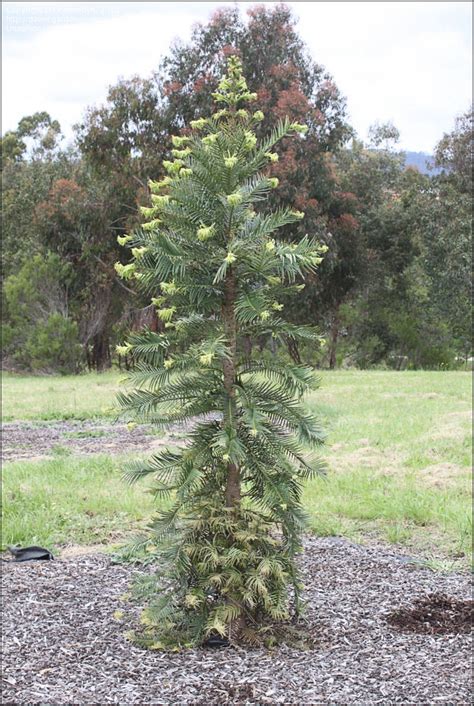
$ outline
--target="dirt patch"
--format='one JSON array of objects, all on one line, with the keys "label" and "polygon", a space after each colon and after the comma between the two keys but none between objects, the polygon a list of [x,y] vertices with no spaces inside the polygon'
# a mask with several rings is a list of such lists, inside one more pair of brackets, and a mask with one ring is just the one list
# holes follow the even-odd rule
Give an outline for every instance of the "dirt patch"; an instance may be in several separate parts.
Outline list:
[{"label": "dirt patch", "polygon": [[[1,429],[2,445],[1,461],[40,460],[77,454],[104,454],[114,455],[129,453],[148,455],[157,449],[166,445],[179,445],[199,419],[194,419],[188,422],[173,425],[165,432],[150,424],[128,425],[124,423],[114,423],[108,420],[64,420],[52,422],[13,422],[3,424]],[[211,419],[214,415],[209,415],[200,419]]]},{"label": "dirt patch", "polygon": [[391,613],[387,619],[388,623],[405,632],[436,634],[469,633],[472,627],[474,614],[474,600],[458,600],[439,594],[435,594],[416,600],[413,607],[407,608],[401,608]]}]

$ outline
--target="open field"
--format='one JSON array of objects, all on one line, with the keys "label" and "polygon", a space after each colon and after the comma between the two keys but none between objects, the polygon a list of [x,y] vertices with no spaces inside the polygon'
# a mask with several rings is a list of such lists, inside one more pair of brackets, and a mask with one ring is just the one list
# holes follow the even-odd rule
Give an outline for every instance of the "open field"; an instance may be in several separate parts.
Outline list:
[{"label": "open field", "polygon": [[[323,416],[329,433],[324,454],[329,466],[328,478],[310,482],[304,494],[312,529],[319,535],[344,535],[360,540],[376,536],[422,555],[441,566],[466,561],[471,536],[470,485],[471,450],[470,427],[471,375],[463,372],[419,372],[343,371],[322,374],[322,386],[307,402]],[[153,501],[143,485],[130,488],[122,482],[119,469],[126,455],[106,449],[107,424],[113,421],[113,405],[120,374],[113,373],[57,378],[4,376],[3,419],[46,421],[74,419],[102,419],[100,432],[88,423],[81,432],[64,425],[64,443],[57,443],[46,457],[7,463],[4,468],[4,509],[3,544],[38,543],[48,545],[117,543],[135,528],[143,525],[152,512]],[[73,446],[74,439],[88,437],[87,456]]]}]

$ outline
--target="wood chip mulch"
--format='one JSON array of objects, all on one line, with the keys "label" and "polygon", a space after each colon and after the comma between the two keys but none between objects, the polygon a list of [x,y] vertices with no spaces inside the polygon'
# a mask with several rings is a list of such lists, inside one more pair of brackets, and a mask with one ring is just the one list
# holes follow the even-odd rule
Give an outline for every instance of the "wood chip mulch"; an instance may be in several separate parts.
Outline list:
[{"label": "wood chip mulch", "polygon": [[3,423],[0,429],[1,441],[0,447],[1,461],[6,462],[33,459],[50,458],[64,451],[74,454],[86,455],[93,454],[106,454],[110,455],[134,452],[147,455],[163,445],[181,443],[184,437],[195,424],[195,421],[174,424],[165,432],[156,434],[156,428],[149,424],[139,424],[130,429],[127,424],[105,420],[86,420],[24,421]]},{"label": "wood chip mulch", "polygon": [[[135,608],[120,600],[135,575],[151,569],[112,564],[107,556],[98,554],[48,562],[3,565],[3,704],[298,704],[470,704],[471,640],[469,633],[453,631],[442,634],[404,631],[388,623],[388,616],[395,611],[417,609],[431,597],[442,596],[451,604],[471,599],[470,577],[466,574],[440,574],[411,564],[386,546],[359,546],[341,539],[308,537],[301,563],[306,587],[307,625],[315,640],[313,648],[303,651],[285,645],[275,650],[225,648],[166,653],[143,650],[128,643],[124,636],[128,616],[133,619]],[[124,610],[126,619],[113,618],[116,610]]]},{"label": "wood chip mulch", "polygon": [[151,425],[138,425],[130,431],[124,423],[112,423],[106,420],[66,420],[50,422],[39,421],[25,422],[11,422],[2,424],[0,432],[2,438],[1,449],[1,462],[46,458],[53,456],[60,450],[83,455],[103,453],[112,455],[133,452],[148,453],[165,441],[170,442],[170,436],[154,436]]}]

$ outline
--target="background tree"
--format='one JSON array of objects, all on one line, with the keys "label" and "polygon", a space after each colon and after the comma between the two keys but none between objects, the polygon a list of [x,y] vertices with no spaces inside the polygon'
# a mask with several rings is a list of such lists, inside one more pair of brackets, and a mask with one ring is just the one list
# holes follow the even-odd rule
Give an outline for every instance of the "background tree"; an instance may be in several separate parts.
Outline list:
[{"label": "background tree", "polygon": [[[88,362],[90,368],[101,370],[111,365],[111,338],[129,300],[133,300],[133,294],[116,275],[113,266],[120,249],[113,235],[124,231],[114,220],[120,207],[111,186],[91,170],[78,153],[60,148],[61,137],[58,123],[45,112],[20,120],[18,129],[5,135],[3,141],[2,220],[3,230],[2,277],[19,276],[30,267],[32,255],[48,260],[49,254],[54,253],[62,264],[69,265],[68,288],[68,317],[75,323],[83,349],[83,360]],[[19,321],[10,315],[8,298],[3,297],[4,333],[19,326]],[[10,356],[11,346],[21,339],[15,334],[7,346],[8,359],[26,365],[32,357]],[[64,337],[64,346],[70,345]]]},{"label": "background tree", "polygon": [[12,274],[5,280],[4,291],[9,321],[2,326],[3,349],[15,365],[41,372],[58,371],[64,373],[76,373],[80,370],[81,352],[77,324],[69,315],[69,294],[68,290],[72,277],[71,268],[55,254],[49,254],[45,257],[37,254],[25,262],[17,274]]},{"label": "background tree", "polygon": [[7,132],[1,139],[2,151],[2,275],[6,276],[19,270],[25,260],[41,251],[41,245],[32,216],[37,204],[46,197],[54,179],[67,178],[74,171],[74,160],[71,154],[57,149],[61,139],[59,124],[45,112],[22,118],[16,131]]},{"label": "background tree", "polygon": [[237,57],[228,60],[228,75],[219,82],[219,90],[213,94],[219,109],[212,117],[191,121],[192,134],[173,137],[175,160],[163,162],[169,174],[162,182],[150,182],[152,207],[141,207],[147,221],[141,229],[119,240],[131,248],[134,262],[116,268],[126,280],[136,280],[145,293],[152,294],[166,332],[134,334],[120,351],[132,355],[135,369],[129,381],[138,388],[121,395],[122,409],[134,419],[165,425],[200,418],[184,449],[163,451],[147,462],[132,463],[128,475],[132,481],[152,473],[157,496],[176,494],[169,510],[160,512],[149,540],[168,558],[172,590],[161,591],[153,579],[149,606],[143,619],[147,627],[141,640],[156,647],[195,645],[216,633],[231,640],[261,641],[271,625],[289,617],[289,584],[298,610],[299,587],[294,557],[300,546],[299,534],[305,522],[300,500],[304,480],[322,468],[316,460],[305,456],[304,449],[318,446],[323,441],[320,426],[301,404],[301,396],[314,382],[310,367],[264,363],[259,356],[252,356],[245,343],[249,338],[317,338],[313,328],[286,323],[282,313],[281,294],[299,291],[295,279],[316,268],[325,248],[307,236],[295,244],[274,241],[273,231],[302,219],[303,213],[286,208],[268,212],[261,207],[279,180],[267,174],[274,161],[273,147],[283,138],[306,131],[306,127],[285,119],[259,144],[254,130],[264,117],[260,110],[251,115],[242,105],[258,97],[248,89]]},{"label": "background tree", "polygon": [[473,140],[473,107],[455,119],[455,126],[452,132],[444,135],[436,147],[435,154],[435,162],[436,166],[441,167],[447,171],[448,180],[455,182],[457,188],[460,192],[472,195],[472,184],[473,172],[472,168]]},{"label": "background tree", "polygon": [[[272,192],[271,203],[274,208],[295,204],[306,213],[305,226],[290,223],[284,230],[284,237],[296,242],[309,230],[324,238],[328,232],[327,223],[331,222],[330,232],[337,235],[340,227],[342,241],[352,221],[344,211],[345,200],[337,201],[331,153],[338,150],[351,133],[345,114],[345,102],[329,74],[312,60],[296,29],[296,22],[289,8],[282,4],[272,8],[260,6],[248,10],[248,23],[237,8],[218,9],[207,24],[196,24],[189,43],[176,42],[152,78],[146,81],[138,78],[121,82],[110,90],[106,105],[88,112],[78,129],[78,144],[87,161],[96,170],[113,172],[115,198],[122,203],[121,214],[117,214],[117,220],[125,229],[134,225],[129,221],[137,200],[143,200],[142,186],[148,178],[156,179],[163,175],[161,164],[164,153],[170,146],[168,134],[183,129],[185,124],[204,115],[229,53],[239,54],[248,68],[249,89],[257,94],[265,116],[256,133],[260,137],[274,127],[287,114],[291,120],[303,120],[309,127],[304,146],[286,138],[278,146],[279,162],[274,164],[274,173],[282,185]],[[307,321],[322,322],[325,314],[319,306],[320,290],[329,287],[311,278],[297,305],[288,301],[289,313],[294,319],[303,311]],[[298,360],[297,348],[294,344],[291,349]],[[332,257],[335,243],[331,240]]]},{"label": "background tree", "polygon": [[432,209],[424,224],[423,233],[425,237],[425,267],[431,282],[430,294],[433,304],[448,327],[454,340],[453,348],[467,357],[472,349],[472,276],[472,193],[473,113],[472,108],[456,119],[454,130],[449,134],[445,134],[438,144],[435,153],[436,164],[445,168],[445,172],[437,177],[430,192]]},{"label": "background tree", "polygon": [[119,249],[116,239],[116,231],[112,221],[115,211],[115,202],[108,188],[103,188],[103,182],[90,173],[85,164],[80,164],[73,179],[59,179],[54,181],[44,201],[37,204],[34,214],[36,231],[42,243],[59,254],[64,262],[69,262],[73,269],[74,279],[71,288],[71,309],[78,324],[85,357],[89,368],[101,371],[111,365],[111,341],[116,323],[121,317],[127,301],[134,298],[133,293],[116,275],[114,265]]},{"label": "background tree", "polygon": [[[332,263],[333,275],[330,270],[321,293],[322,307],[327,317],[326,330],[330,333],[327,356],[329,367],[335,367],[337,360],[338,344],[341,332],[347,334],[349,326],[363,346],[356,353],[356,359],[362,361],[368,353],[367,363],[372,361],[372,353],[382,356],[386,354],[385,339],[378,327],[386,325],[386,315],[381,313],[376,325],[375,309],[381,310],[394,294],[393,288],[397,285],[392,276],[400,274],[406,264],[410,249],[406,243],[399,240],[407,237],[405,224],[399,228],[393,209],[399,194],[400,182],[404,169],[403,156],[394,149],[399,134],[392,124],[381,125],[375,124],[369,131],[370,141],[367,146],[354,138],[351,146],[339,152],[335,163],[335,177],[339,188],[338,197],[346,200],[345,210],[346,214],[341,220],[347,222],[346,232],[339,230],[339,249],[344,254]],[[347,346],[343,346],[341,356],[348,353]],[[392,292],[385,290],[390,281]]]},{"label": "background tree", "polygon": [[[366,146],[354,140],[351,148],[340,151],[337,160],[337,174],[344,189],[352,189],[358,201],[354,212],[359,224],[359,249],[354,251],[362,265],[355,279],[354,289],[342,308],[342,325],[346,341],[341,354],[363,366],[392,361],[395,366],[401,363],[416,367],[453,366],[456,355],[469,350],[471,232],[468,214],[470,197],[462,191],[466,182],[452,168],[439,176],[432,177],[404,167],[403,154],[396,151],[397,130],[391,125],[376,125],[370,132],[371,142]],[[461,142],[466,146],[469,142],[463,135]]]}]

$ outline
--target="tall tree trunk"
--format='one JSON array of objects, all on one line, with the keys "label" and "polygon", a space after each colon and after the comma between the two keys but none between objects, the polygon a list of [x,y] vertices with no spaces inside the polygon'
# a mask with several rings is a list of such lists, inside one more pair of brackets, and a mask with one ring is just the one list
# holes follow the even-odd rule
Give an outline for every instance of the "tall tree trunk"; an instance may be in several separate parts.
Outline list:
[{"label": "tall tree trunk", "polygon": [[330,337],[329,360],[329,369],[335,369],[337,360],[336,356],[337,352],[337,345],[339,334],[339,328],[340,324],[338,308],[337,307],[333,320],[331,328]]},{"label": "tall tree trunk", "polygon": [[[225,334],[229,350],[229,358],[224,359],[223,364],[224,386],[229,401],[224,416],[224,424],[236,432],[236,417],[235,390],[234,386],[236,371],[237,326],[235,314],[236,286],[235,275],[230,268],[224,286],[224,301],[222,307],[222,314]],[[241,499],[241,492],[240,469],[236,464],[229,462],[227,468],[227,475],[225,497],[227,507],[238,507]]]}]

